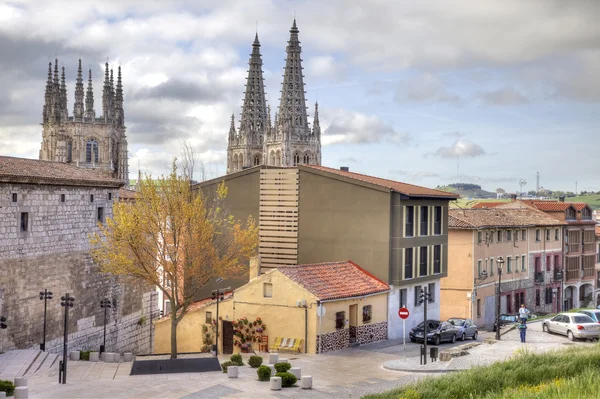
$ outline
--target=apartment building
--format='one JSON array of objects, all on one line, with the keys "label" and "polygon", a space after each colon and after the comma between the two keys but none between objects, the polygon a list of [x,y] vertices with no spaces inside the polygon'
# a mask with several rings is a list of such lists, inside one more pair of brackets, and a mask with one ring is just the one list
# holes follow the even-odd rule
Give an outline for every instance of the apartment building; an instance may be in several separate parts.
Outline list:
[{"label": "apartment building", "polygon": [[503,258],[500,294],[501,313],[515,313],[522,302],[533,312],[556,312],[561,310],[562,289],[561,285],[563,236],[562,229],[566,224],[539,211],[527,208],[519,209],[449,209],[448,234],[449,257],[448,262],[448,277],[441,279],[441,319],[452,317],[467,317],[475,321],[478,325],[490,327],[494,324],[498,283],[498,258]]},{"label": "apartment building", "polygon": [[[428,313],[430,318],[440,318],[440,279],[446,276],[448,251],[447,242],[447,216],[449,200],[457,198],[454,194],[351,172],[347,168],[335,169],[314,165],[299,165],[292,167],[274,167],[261,165],[230,174],[220,178],[198,184],[197,188],[209,195],[220,182],[224,181],[229,191],[227,206],[235,218],[244,219],[251,215],[259,222],[259,254],[263,273],[278,266],[332,262],[350,259],[390,286],[388,316],[388,337],[395,338],[402,336],[402,323],[397,314],[399,308],[406,305],[412,314],[406,322],[407,331],[423,319],[423,306],[419,300],[420,289],[425,286],[430,292]],[[243,285],[244,281],[233,281],[223,283],[233,288]]]}]

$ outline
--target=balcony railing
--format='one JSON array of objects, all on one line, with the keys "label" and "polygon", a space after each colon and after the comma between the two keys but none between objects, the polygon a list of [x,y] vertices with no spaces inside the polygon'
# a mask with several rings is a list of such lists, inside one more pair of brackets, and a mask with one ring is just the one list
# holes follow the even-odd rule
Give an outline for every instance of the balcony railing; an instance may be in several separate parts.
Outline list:
[{"label": "balcony railing", "polygon": [[544,272],[535,272],[535,278],[534,276],[535,282],[535,283],[540,284],[544,283]]},{"label": "balcony railing", "polygon": [[566,275],[566,280],[575,280],[580,278],[580,271],[578,270],[567,270]]},{"label": "balcony railing", "polygon": [[595,271],[595,269],[593,268],[582,269],[582,278],[585,278],[594,277]]}]

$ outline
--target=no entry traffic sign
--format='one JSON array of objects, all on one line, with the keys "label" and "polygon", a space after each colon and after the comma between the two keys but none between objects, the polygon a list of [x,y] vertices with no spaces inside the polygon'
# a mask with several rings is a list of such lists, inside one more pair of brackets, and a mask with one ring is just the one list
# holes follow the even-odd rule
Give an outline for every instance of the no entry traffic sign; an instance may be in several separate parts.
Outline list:
[{"label": "no entry traffic sign", "polygon": [[398,314],[401,319],[406,319],[409,317],[409,313],[410,314],[408,309],[404,307],[403,307],[399,309]]}]

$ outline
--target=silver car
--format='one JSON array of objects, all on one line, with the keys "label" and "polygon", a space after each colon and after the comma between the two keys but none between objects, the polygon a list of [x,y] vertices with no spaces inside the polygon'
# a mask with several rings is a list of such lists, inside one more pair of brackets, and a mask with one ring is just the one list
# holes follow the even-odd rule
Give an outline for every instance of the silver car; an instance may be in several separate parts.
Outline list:
[{"label": "silver car", "polygon": [[600,323],[594,321],[590,316],[579,313],[561,313],[548,320],[544,320],[542,327],[544,332],[551,333],[556,333],[566,335],[570,341],[577,339],[600,339]]}]

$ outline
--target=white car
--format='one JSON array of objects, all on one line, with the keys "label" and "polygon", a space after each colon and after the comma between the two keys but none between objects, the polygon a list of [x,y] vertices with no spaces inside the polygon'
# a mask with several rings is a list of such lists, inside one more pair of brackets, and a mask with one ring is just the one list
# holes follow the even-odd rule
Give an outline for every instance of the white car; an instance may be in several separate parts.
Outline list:
[{"label": "white car", "polygon": [[579,313],[561,313],[551,318],[553,319],[543,321],[542,327],[544,332],[551,333],[555,333],[565,335],[572,341],[576,339],[600,339],[600,323],[594,321],[590,316]]}]

